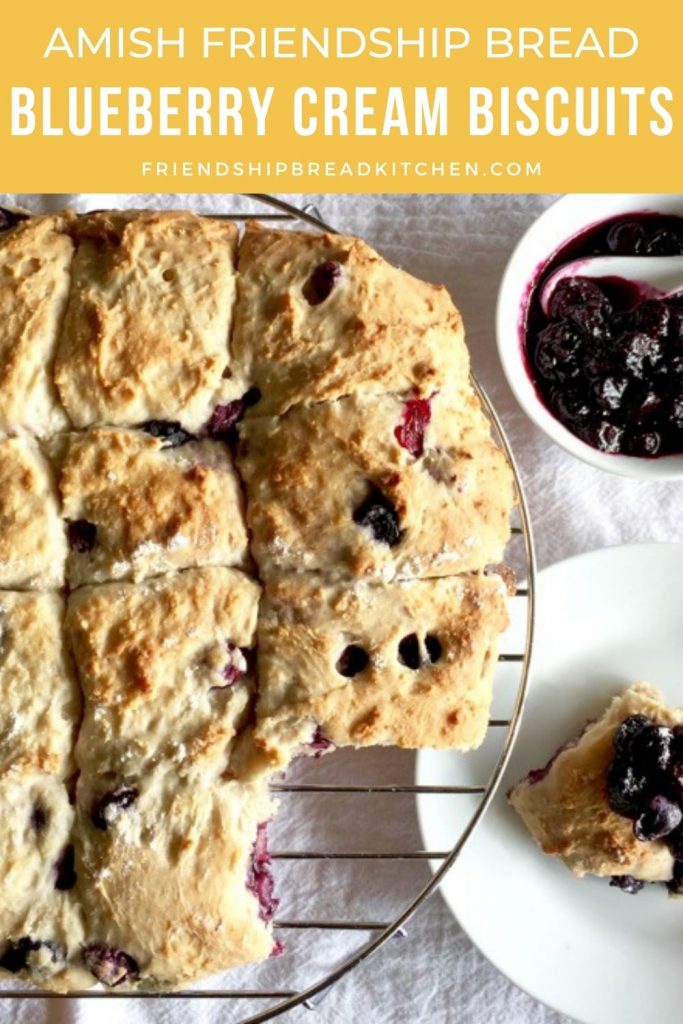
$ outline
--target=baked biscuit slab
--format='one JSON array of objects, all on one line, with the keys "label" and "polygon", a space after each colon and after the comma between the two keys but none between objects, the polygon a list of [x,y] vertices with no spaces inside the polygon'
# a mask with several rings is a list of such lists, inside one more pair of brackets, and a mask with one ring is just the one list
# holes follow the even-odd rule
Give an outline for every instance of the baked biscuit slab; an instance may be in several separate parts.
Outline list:
[{"label": "baked biscuit slab", "polygon": [[180,421],[190,432],[197,432],[209,420],[215,403],[227,395],[239,397],[243,389],[232,379],[228,343],[235,290],[234,256],[237,234],[235,224],[200,218],[188,212],[129,211],[94,214],[79,220],[72,229],[78,247],[73,264],[73,283],[56,361],[56,380],[62,400],[75,426],[80,428],[95,424],[134,425],[153,419]]},{"label": "baked biscuit slab", "polygon": [[64,647],[62,625],[64,614],[64,602],[61,595],[1,592],[0,597],[0,778],[17,778],[26,773],[47,773],[65,780],[74,770],[72,750],[80,715],[80,693],[71,664]]},{"label": "baked biscuit slab", "polygon": [[0,230],[0,433],[45,437],[65,428],[68,420],[57,395],[52,373],[59,328],[66,306],[69,288],[73,243],[63,229],[72,221],[72,214],[26,218],[8,230]]},{"label": "baked biscuit slab", "polygon": [[68,800],[65,786],[57,779],[44,775],[28,774],[19,778],[6,776],[0,779],[0,976],[5,982],[9,978],[32,981],[42,987],[63,991],[92,984],[92,976],[77,967],[84,935],[81,910],[74,896],[75,879],[71,833],[75,813]]},{"label": "baked biscuit slab", "polygon": [[268,584],[259,620],[258,645],[259,690],[256,739],[274,764],[285,766],[297,747],[314,739],[352,746],[391,744],[406,748],[443,747],[470,750],[481,744],[487,727],[499,635],[508,623],[504,585],[499,576],[468,576],[390,584],[364,583],[330,585],[314,575],[285,576]]},{"label": "baked biscuit slab", "polygon": [[7,438],[0,441],[0,587],[12,589],[56,589],[64,585],[67,546],[65,528],[60,515],[59,498],[52,468],[35,442],[21,438]]},{"label": "baked biscuit slab", "polygon": [[258,837],[257,826],[273,813],[266,785],[217,782],[209,786],[183,785],[171,773],[157,768],[140,779],[135,800],[109,817],[104,828],[94,825],[89,813],[87,784],[79,788],[80,823],[77,832],[77,867],[87,929],[83,956],[96,978],[106,986],[158,989],[180,987],[186,982],[268,957],[273,949],[272,931],[266,919],[274,906],[261,906],[254,891],[252,855]]},{"label": "baked biscuit slab", "polygon": [[557,753],[546,768],[532,772],[511,790],[509,799],[543,852],[560,858],[573,873],[580,877],[588,873],[600,876],[628,876],[645,881],[666,881],[672,878],[674,859],[666,844],[659,840],[646,842],[636,839],[632,821],[611,810],[607,798],[607,772],[615,754],[613,740],[615,731],[622,721],[632,715],[644,715],[662,725],[674,726],[683,724],[683,711],[666,708],[658,689],[641,682],[614,698],[601,718],[589,724],[580,736]]},{"label": "baked biscuit slab", "polygon": [[225,770],[231,743],[246,714],[253,685],[250,652],[254,645],[260,587],[241,572],[225,568],[207,568],[169,574],[140,584],[114,583],[83,587],[70,595],[66,624],[84,696],[84,715],[75,752],[81,773],[111,775],[113,786],[125,786],[161,762],[172,763],[177,776],[205,777],[208,772]]},{"label": "baked biscuit slab", "polygon": [[208,440],[194,441],[175,447],[147,433],[113,428],[95,428],[83,433],[70,435],[60,480],[64,516],[69,522],[73,543],[66,570],[70,587],[116,579],[140,579],[178,569],[208,565],[244,566],[248,560],[247,537],[240,486],[226,445]]},{"label": "baked biscuit slab", "polygon": [[458,387],[467,381],[469,360],[463,337],[462,319],[445,289],[418,280],[389,264],[360,239],[338,235],[269,230],[251,223],[240,244],[238,293],[233,340],[234,358],[240,373],[261,392],[261,399],[251,412],[257,415],[281,413],[293,405],[334,399],[347,394],[414,391],[425,397],[443,386]]},{"label": "baked biscuit slab", "polygon": [[513,503],[513,477],[504,455],[493,443],[476,397],[468,390],[451,398],[440,392],[429,400],[391,396],[357,397],[292,409],[281,418],[255,418],[241,424],[238,465],[246,486],[254,556],[265,577],[279,571],[321,571],[336,576],[419,578],[469,572],[500,561],[510,532],[509,513]]}]

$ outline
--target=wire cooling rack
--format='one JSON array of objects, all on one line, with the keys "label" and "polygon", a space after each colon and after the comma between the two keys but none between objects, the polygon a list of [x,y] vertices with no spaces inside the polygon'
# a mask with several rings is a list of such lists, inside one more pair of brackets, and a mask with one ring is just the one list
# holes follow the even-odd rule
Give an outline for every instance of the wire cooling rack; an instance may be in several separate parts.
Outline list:
[{"label": "wire cooling rack", "polygon": [[[325,882],[325,895],[338,891],[346,902],[337,916],[281,914],[273,921],[277,936],[285,938],[288,948],[297,937],[292,955],[302,964],[308,963],[311,941],[319,947],[321,935],[344,936],[351,948],[340,956],[337,948],[316,980],[287,986],[272,983],[272,961],[230,972],[230,988],[203,987],[160,995],[140,992],[82,992],[65,995],[22,988],[0,989],[0,999],[129,999],[162,1002],[177,1000],[224,1000],[236,1009],[241,1004],[251,1007],[230,1021],[242,1024],[261,1024],[301,1004],[313,1011],[333,986],[352,970],[375,955],[393,937],[406,935],[409,920],[435,891],[456,860],[489,805],[507,763],[517,733],[526,694],[533,640],[535,585],[535,558],[529,517],[517,466],[498,416],[480,385],[473,379],[473,385],[491,421],[493,433],[505,451],[514,474],[517,506],[513,515],[512,535],[506,559],[522,582],[511,599],[511,615],[517,624],[515,635],[524,639],[515,650],[503,647],[498,661],[515,672],[504,715],[489,719],[489,734],[500,748],[491,774],[477,785],[415,785],[411,753],[387,748],[359,752],[335,751],[318,762],[312,758],[299,759],[285,778],[271,785],[272,792],[286,805],[274,824],[280,826],[271,851],[278,895],[285,896],[287,886],[282,876],[288,868],[321,865],[333,874]],[[416,843],[384,846],[382,832],[360,836],[362,849],[342,850],[340,840],[353,834],[353,828],[337,828],[332,849],[289,847],[287,823],[295,809],[292,805],[312,798],[316,803],[311,816],[305,808],[298,809],[315,823],[337,818],[341,800],[347,821],[356,801],[379,799],[382,805],[376,812],[377,822],[396,818],[400,800],[414,802],[418,794],[460,796],[473,802],[473,809],[465,827],[447,850],[424,850]],[[363,862],[364,869],[417,864],[421,869],[410,896],[401,896],[379,920],[362,913],[348,913],[348,888],[338,879],[344,865]],[[208,215],[240,222],[252,217],[289,226],[299,222],[320,230],[334,232],[313,205],[300,209],[274,197],[257,194],[242,197],[251,209]],[[437,865],[429,878],[427,862]]]}]

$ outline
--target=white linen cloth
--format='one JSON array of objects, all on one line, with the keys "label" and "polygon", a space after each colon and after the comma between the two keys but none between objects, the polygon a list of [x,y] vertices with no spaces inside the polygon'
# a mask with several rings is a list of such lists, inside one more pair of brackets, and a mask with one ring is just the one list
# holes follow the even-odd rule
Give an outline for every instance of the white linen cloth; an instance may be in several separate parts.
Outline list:
[{"label": "white linen cloth", "polygon": [[[495,349],[494,316],[498,282],[510,251],[528,225],[553,199],[548,196],[510,195],[360,195],[289,195],[280,197],[298,205],[314,203],[325,220],[339,230],[360,235],[392,261],[424,279],[446,283],[464,316],[474,369],[496,406],[520,465],[530,507],[540,568],[576,553],[618,543],[651,540],[683,540],[683,489],[676,483],[639,482],[600,472],[566,455],[532,425],[518,407],[504,379]],[[296,1009],[280,1019],[291,1024],[461,1024],[569,1024],[569,1019],[544,1007],[515,987],[477,952],[437,895],[424,904],[409,924],[406,938],[393,940],[331,990],[315,1011]],[[427,880],[427,866],[420,862],[377,865],[351,861],[331,873],[328,865],[315,863],[304,868],[281,861],[275,866],[282,902],[279,918],[349,916],[378,920],[405,897],[416,895],[416,880]],[[421,844],[411,797],[379,805],[374,797],[336,798],[337,804],[303,803],[273,827],[273,845],[281,849],[418,849]],[[0,1004],[0,1023],[98,1024],[105,1017],[107,1024],[233,1024],[265,1007],[264,1002],[134,1001],[98,1001]],[[81,210],[118,206],[189,207],[206,212],[222,212],[236,207],[231,195],[96,195],[0,196],[37,210],[71,205]],[[305,934],[287,933],[289,948],[301,951],[295,978],[288,956],[267,966],[269,984],[287,989],[320,977],[325,967],[358,945],[354,935],[321,932],[315,945]],[[343,760],[316,763],[317,777],[329,779],[333,764],[337,781],[368,780],[399,783],[412,781],[413,757],[393,750],[339,756]],[[342,908],[329,909],[337,897]]]}]

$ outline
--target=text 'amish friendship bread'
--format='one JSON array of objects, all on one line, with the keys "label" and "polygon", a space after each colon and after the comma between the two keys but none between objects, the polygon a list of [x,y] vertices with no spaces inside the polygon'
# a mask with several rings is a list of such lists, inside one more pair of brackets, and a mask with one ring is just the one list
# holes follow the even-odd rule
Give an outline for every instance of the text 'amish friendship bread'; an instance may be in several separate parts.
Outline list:
[{"label": "text 'amish friendship bread'", "polygon": [[161,992],[283,951],[273,937],[274,894],[265,825],[276,811],[268,780],[297,756],[336,746],[476,747],[486,734],[499,636],[507,626],[506,587],[491,567],[503,558],[514,497],[512,475],[471,386],[461,318],[447,293],[394,268],[358,238],[247,226],[241,240],[236,225],[183,212],[123,211],[35,217],[3,209],[0,221],[0,971],[61,992],[99,985]]}]

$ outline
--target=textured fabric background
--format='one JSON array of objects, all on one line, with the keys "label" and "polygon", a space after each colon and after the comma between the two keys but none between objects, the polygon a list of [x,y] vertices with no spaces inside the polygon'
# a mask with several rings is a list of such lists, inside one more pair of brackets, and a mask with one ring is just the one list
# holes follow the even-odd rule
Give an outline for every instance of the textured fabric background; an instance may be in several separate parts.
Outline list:
[{"label": "textured fabric background", "polygon": [[[579,552],[631,540],[683,540],[683,492],[676,483],[656,484],[621,479],[581,464],[552,445],[523,415],[505,383],[495,350],[494,315],[498,283],[510,251],[528,225],[553,199],[547,196],[346,196],[282,196],[297,204],[313,203],[331,226],[361,235],[389,259],[421,277],[446,284],[463,312],[475,371],[493,399],[519,461],[530,506],[540,567]],[[475,950],[437,895],[424,905],[409,924],[406,938],[395,939],[333,989],[316,1011],[296,1010],[282,1018],[289,1024],[456,1024],[569,1024],[568,1019],[546,1009],[511,984]],[[378,865],[350,862],[332,872],[326,864],[300,865],[279,862],[280,918],[356,915],[380,921],[427,878],[424,864]],[[411,799],[394,797],[380,805],[373,797],[336,798],[333,806],[301,800],[273,829],[273,845],[284,848],[415,849],[421,846]],[[97,1024],[106,1013],[106,1024],[178,1024],[187,1020],[209,1024],[234,1024],[262,1008],[264,1003],[170,1002],[110,1001],[105,1005],[99,1001],[38,1003],[0,1007],[0,1021]],[[321,933],[311,937],[292,933],[288,943],[293,954],[267,966],[269,984],[289,988],[315,979],[336,958],[354,948],[355,937]],[[118,205],[189,206],[209,213],[234,209],[236,197],[217,195],[116,196],[111,195],[5,196],[31,208],[56,209],[68,204],[83,210]],[[394,751],[378,751],[318,762],[316,776],[359,781],[407,782],[412,779],[413,757]],[[246,970],[239,977],[246,984],[255,976]]]}]

